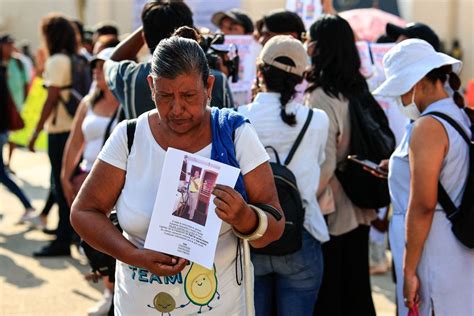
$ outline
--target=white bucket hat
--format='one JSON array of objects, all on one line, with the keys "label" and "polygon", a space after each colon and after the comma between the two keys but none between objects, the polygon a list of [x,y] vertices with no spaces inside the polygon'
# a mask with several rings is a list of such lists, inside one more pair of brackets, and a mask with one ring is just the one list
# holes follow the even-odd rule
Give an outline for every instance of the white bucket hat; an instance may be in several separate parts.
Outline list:
[{"label": "white bucket hat", "polygon": [[462,62],[445,54],[436,52],[430,44],[423,40],[417,39],[407,39],[397,44],[387,52],[383,59],[383,63],[385,74],[387,79],[372,93],[376,95],[392,97],[400,96],[406,93],[427,74],[432,70],[447,65],[452,65],[454,72],[458,74],[461,70],[462,66]]}]

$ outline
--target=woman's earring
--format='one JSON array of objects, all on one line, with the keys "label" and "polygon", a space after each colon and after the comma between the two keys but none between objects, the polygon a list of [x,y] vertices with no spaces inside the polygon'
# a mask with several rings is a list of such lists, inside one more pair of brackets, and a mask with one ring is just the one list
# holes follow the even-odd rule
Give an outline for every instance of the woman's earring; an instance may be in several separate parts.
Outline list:
[{"label": "woman's earring", "polygon": [[206,106],[209,107],[211,106],[211,99],[213,98],[208,98]]}]

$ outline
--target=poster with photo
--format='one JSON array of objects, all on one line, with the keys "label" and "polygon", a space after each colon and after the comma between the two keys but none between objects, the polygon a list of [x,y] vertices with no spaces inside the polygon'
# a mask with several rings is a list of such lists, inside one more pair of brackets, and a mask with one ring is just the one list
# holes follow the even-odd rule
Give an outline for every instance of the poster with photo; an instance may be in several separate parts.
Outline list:
[{"label": "poster with photo", "polygon": [[220,229],[222,222],[217,216],[215,212],[213,189],[217,183],[234,187],[238,177],[240,170],[213,160],[172,148],[168,148],[166,155],[163,170],[151,220],[145,242],[145,248],[165,253],[183,258],[199,264],[207,268],[212,269]]},{"label": "poster with photo", "polygon": [[367,79],[373,76],[373,68],[370,53],[369,43],[365,41],[358,41],[357,40],[356,45],[359,55],[361,63],[360,73]]},{"label": "poster with photo", "polygon": [[235,83],[229,82],[233,95],[234,103],[238,106],[247,104],[251,102],[251,90],[253,82],[256,77],[256,62],[262,46],[256,41],[252,35],[225,35],[225,44],[233,45],[237,48],[240,61],[239,64],[239,80]]},{"label": "poster with photo", "polygon": [[287,0],[286,5],[286,10],[292,11],[296,13],[300,16],[304,23],[307,30],[315,22],[322,13],[322,5],[320,0]]},{"label": "poster with photo", "polygon": [[394,43],[370,43],[370,51],[372,55],[373,65],[373,75],[370,79],[369,85],[372,91],[374,90],[383,83],[385,79],[385,75],[383,67],[383,58],[386,53],[396,44]]}]

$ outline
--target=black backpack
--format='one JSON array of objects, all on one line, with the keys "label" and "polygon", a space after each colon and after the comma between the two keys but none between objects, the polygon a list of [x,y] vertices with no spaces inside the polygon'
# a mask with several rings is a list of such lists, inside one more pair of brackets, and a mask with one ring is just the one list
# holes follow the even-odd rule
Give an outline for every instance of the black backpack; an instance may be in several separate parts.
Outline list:
[{"label": "black backpack", "polygon": [[440,182],[438,182],[438,200],[452,224],[452,230],[457,239],[464,245],[470,249],[474,249],[474,173],[472,169],[474,165],[474,145],[472,141],[458,123],[446,114],[438,112],[429,112],[423,116],[431,115],[439,117],[448,122],[461,136],[466,142],[469,147],[469,169],[467,173],[467,177],[465,189],[460,206],[456,207]]},{"label": "black backpack", "polygon": [[280,204],[285,215],[286,222],[284,232],[280,239],[271,243],[267,246],[263,248],[252,248],[252,253],[268,255],[279,256],[293,253],[302,248],[302,234],[305,211],[303,207],[300,193],[298,189],[295,176],[291,170],[287,167],[291,161],[297,149],[300,144],[313,116],[313,110],[309,110],[307,118],[305,123],[290,151],[283,165],[276,150],[270,146],[265,147],[271,149],[274,153],[276,158],[276,162],[270,162],[274,178]]},{"label": "black backpack", "polygon": [[[389,126],[388,120],[379,104],[378,104],[368,90],[359,98],[349,100],[350,125],[350,132],[351,134],[349,155],[355,155],[361,160],[366,159],[378,164],[382,159],[389,159],[395,148],[396,141],[394,135]],[[356,206],[367,209],[375,209],[384,207],[390,204],[390,199],[387,180],[377,177],[366,171],[357,163],[347,160],[343,166],[337,169],[335,173],[345,192],[349,198]]]},{"label": "black backpack", "polygon": [[[115,267],[116,259],[109,255],[105,253],[98,251],[83,240],[81,240],[81,245],[88,260],[93,272],[98,272],[103,276],[107,276],[112,283],[115,279]],[[137,119],[127,120],[127,142],[128,152],[130,153],[134,140],[135,131],[136,129]],[[110,220],[118,230],[122,232],[122,229],[119,223],[117,214],[114,210],[109,217]],[[120,120],[121,117],[118,113],[120,113],[120,107],[118,112],[111,120],[115,120],[116,116]],[[110,130],[106,132],[106,138],[110,134]],[[109,123],[108,129],[110,129],[111,123]],[[104,143],[106,139],[105,137]]]},{"label": "black backpack", "polygon": [[[70,116],[74,118],[74,116],[79,104],[84,96],[88,93],[91,85],[91,71],[89,63],[86,58],[80,55],[74,54],[70,56],[71,60],[71,83],[69,86],[61,87],[61,90],[66,89],[70,89],[70,95],[67,101],[59,94],[59,100],[64,106]],[[55,118],[53,122],[57,121],[55,116]],[[56,109],[56,116],[57,114],[57,107]]]}]

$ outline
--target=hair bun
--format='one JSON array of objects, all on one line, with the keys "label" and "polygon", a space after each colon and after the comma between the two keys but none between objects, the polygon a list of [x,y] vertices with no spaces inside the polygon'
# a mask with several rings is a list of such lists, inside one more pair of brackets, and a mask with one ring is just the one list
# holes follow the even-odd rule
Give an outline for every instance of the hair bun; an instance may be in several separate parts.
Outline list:
[{"label": "hair bun", "polygon": [[182,26],[177,29],[176,29],[172,35],[177,37],[190,39],[199,42],[201,37],[197,30],[191,27],[187,26]]}]

